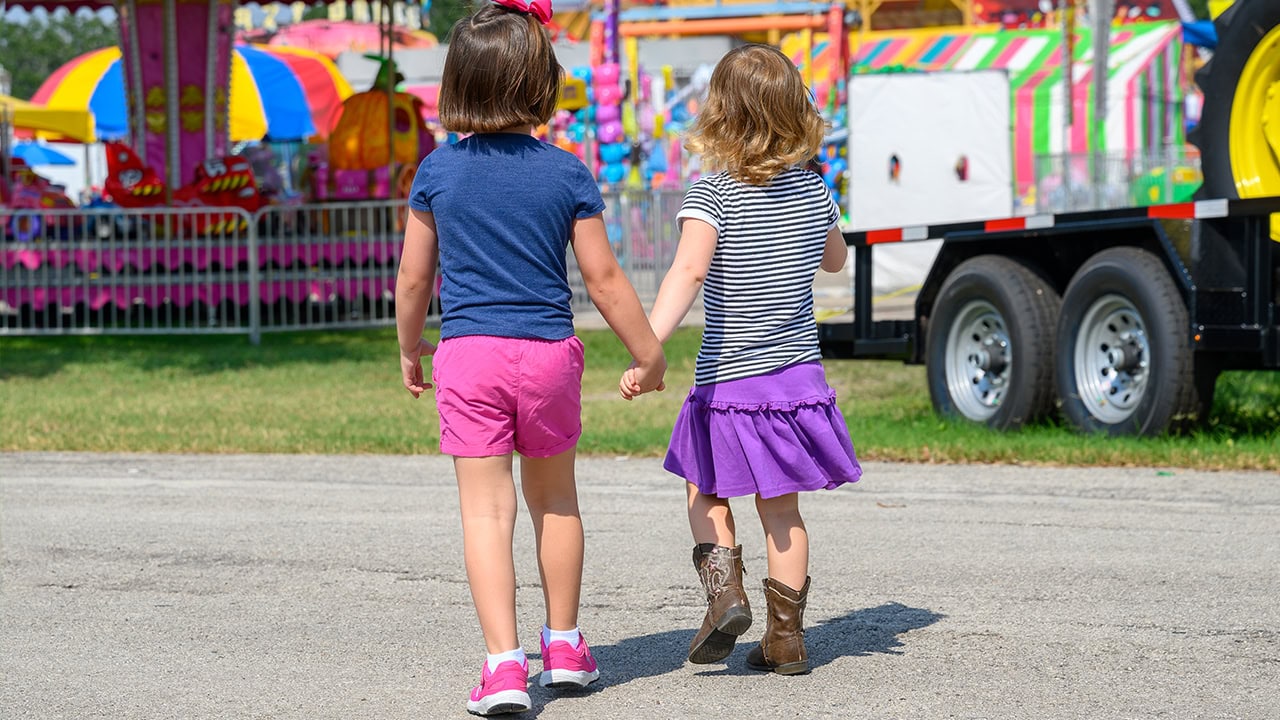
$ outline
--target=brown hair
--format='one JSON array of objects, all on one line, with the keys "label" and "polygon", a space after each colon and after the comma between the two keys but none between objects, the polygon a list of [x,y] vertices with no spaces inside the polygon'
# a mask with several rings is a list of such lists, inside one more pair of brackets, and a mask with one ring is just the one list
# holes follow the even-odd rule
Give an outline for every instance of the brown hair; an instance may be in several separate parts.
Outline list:
[{"label": "brown hair", "polygon": [[556,57],[548,31],[532,15],[485,2],[484,7],[456,23],[450,34],[439,97],[439,119],[448,131],[464,133],[494,132],[523,125],[540,125],[549,121],[555,111],[563,70]]},{"label": "brown hair", "polygon": [[711,166],[725,169],[736,179],[749,184],[763,185],[780,172],[812,157],[821,146],[826,127],[797,69],[790,59],[772,46],[753,44],[733,49],[719,61],[711,77],[708,98],[684,143],[690,151],[702,154]]}]

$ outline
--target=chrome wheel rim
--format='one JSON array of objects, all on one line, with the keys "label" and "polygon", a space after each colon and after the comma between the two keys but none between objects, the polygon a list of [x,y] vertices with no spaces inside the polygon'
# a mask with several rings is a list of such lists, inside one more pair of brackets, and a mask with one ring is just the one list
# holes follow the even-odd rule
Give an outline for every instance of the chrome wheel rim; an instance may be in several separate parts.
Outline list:
[{"label": "chrome wheel rim", "polygon": [[1101,422],[1115,424],[1127,420],[1141,402],[1148,389],[1150,374],[1150,349],[1144,320],[1133,304],[1121,295],[1108,294],[1095,301],[1089,308],[1082,319],[1073,354],[1076,384],[1080,399],[1089,413]]},{"label": "chrome wheel rim", "polygon": [[966,304],[958,314],[948,333],[945,357],[945,369],[948,392],[957,410],[966,417],[973,420],[984,421],[992,417],[1004,400],[1008,389],[1012,360],[1012,349],[1005,320],[992,304],[984,300],[974,300]]}]

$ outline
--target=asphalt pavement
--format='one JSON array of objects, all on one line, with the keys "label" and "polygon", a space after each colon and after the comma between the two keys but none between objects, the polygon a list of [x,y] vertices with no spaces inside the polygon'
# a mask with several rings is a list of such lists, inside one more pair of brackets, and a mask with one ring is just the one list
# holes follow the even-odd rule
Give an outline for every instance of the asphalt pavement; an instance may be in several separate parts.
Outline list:
[{"label": "asphalt pavement", "polygon": [[[1170,470],[866,464],[863,482],[801,501],[812,539],[812,587],[806,622],[812,673],[786,678],[747,670],[744,656],[763,628],[764,543],[750,500],[734,501],[757,623],[724,665],[688,666],[683,657],[703,611],[692,565],[681,481],[663,472],[656,459],[590,458],[579,462],[579,485],[588,539],[581,624],[601,665],[602,679],[586,692],[556,694],[533,685],[533,709],[519,718],[763,719],[784,718],[1099,718],[1280,718],[1280,477],[1272,474]],[[386,457],[0,454],[0,718],[464,718],[466,692],[478,679],[483,648],[466,584],[451,463],[440,456]],[[522,636],[536,674],[541,597],[528,520],[522,516],[516,539]]]}]

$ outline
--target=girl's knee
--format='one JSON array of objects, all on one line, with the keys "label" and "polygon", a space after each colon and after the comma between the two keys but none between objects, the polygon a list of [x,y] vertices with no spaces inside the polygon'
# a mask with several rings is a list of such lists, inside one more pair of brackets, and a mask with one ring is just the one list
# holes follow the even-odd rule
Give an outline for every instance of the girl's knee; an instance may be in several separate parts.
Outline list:
[{"label": "girl's knee", "polygon": [[799,516],[798,493],[789,494],[770,498],[764,498],[758,495],[755,499],[755,504],[760,515],[780,516],[791,515]]}]

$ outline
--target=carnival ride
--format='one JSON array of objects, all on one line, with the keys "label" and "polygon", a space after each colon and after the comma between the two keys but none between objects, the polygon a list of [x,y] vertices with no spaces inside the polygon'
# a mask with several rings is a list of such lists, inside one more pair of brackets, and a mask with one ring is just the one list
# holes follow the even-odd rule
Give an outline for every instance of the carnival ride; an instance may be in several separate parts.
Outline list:
[{"label": "carnival ride", "polygon": [[[108,184],[113,207],[40,210],[5,209],[20,220],[21,234],[0,225],[0,333],[71,326],[72,331],[161,332],[197,325],[206,331],[241,332],[243,327],[283,329],[341,315],[347,325],[388,321],[398,238],[396,216],[403,206],[394,191],[364,193],[358,201],[318,203],[298,195],[292,205],[275,204],[262,179],[272,169],[261,147],[233,148],[234,93],[255,79],[236,69],[251,55],[300,64],[307,51],[285,48],[235,48],[231,15],[238,3],[215,0],[108,1],[104,0],[19,0],[16,5],[118,10],[121,35],[119,57],[97,62],[120,82],[121,109]],[[300,118],[291,131],[279,132],[269,118],[244,140],[317,140],[339,123],[337,107],[321,119],[305,101],[308,88],[293,97],[264,88],[254,95],[261,112],[288,103]],[[431,148],[419,134],[421,119],[413,117],[413,158],[397,152],[387,159],[386,175],[397,178]],[[387,135],[401,126],[392,86],[379,96],[387,102],[383,127],[356,126],[365,136]],[[391,13],[384,13],[382,55],[392,50]],[[0,201],[11,202],[13,194],[0,188]]]}]

